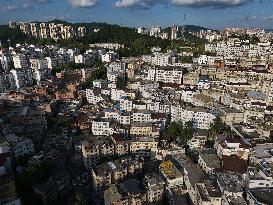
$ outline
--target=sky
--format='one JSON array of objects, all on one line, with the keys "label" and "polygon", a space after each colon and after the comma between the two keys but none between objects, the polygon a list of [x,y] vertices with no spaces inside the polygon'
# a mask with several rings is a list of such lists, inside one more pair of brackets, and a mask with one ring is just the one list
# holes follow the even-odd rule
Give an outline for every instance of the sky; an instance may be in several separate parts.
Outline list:
[{"label": "sky", "polygon": [[[174,24],[180,25],[185,24],[192,24],[214,29],[222,29],[228,27],[235,27],[268,28],[273,29],[273,0],[0,0],[0,24],[5,24],[10,21],[46,21],[54,19],[59,19],[71,22],[104,22],[122,25],[123,26],[138,27],[143,26],[150,27],[154,25],[165,27]],[[183,16],[186,16],[185,22]]]}]

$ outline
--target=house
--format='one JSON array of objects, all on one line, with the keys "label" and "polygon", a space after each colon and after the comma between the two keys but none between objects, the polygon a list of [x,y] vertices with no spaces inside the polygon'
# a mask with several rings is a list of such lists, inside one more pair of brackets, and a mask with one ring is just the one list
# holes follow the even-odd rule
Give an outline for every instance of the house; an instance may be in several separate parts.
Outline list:
[{"label": "house", "polygon": [[179,170],[170,160],[168,160],[160,163],[160,172],[162,176],[166,183],[166,185],[168,188],[172,188],[176,187],[183,186],[184,181],[183,176],[183,171]]},{"label": "house", "polygon": [[196,184],[197,202],[198,205],[212,205],[210,204],[217,205],[221,205],[222,203],[222,194],[220,189],[219,186],[216,181],[211,180],[207,180],[202,183]]},{"label": "house", "polygon": [[135,123],[131,123],[130,130],[130,135],[135,136],[152,136],[152,134],[153,128],[152,123],[147,123],[133,122]]},{"label": "house", "polygon": [[247,199],[249,204],[267,205],[272,205],[273,191],[272,187],[270,188],[263,188],[251,189],[247,191]]},{"label": "house", "polygon": [[93,168],[92,171],[92,177],[94,189],[98,192],[100,192],[104,190],[108,185],[116,183],[120,181],[126,177],[139,174],[142,172],[143,162],[144,162],[142,158],[141,158],[124,157],[114,161],[109,161]]},{"label": "house", "polygon": [[217,135],[216,138],[214,146],[217,151],[218,156],[221,158],[224,156],[228,156],[235,155],[245,160],[247,160],[250,154],[250,151],[251,145],[247,144],[243,141],[240,139],[235,138],[227,135]]},{"label": "house", "polygon": [[5,135],[4,138],[8,143],[11,148],[12,148],[14,155],[15,158],[18,159],[25,156],[31,155],[35,153],[34,145],[32,141],[32,140],[23,137],[19,137],[14,134],[8,134],[10,135]]},{"label": "house", "polygon": [[216,170],[220,168],[221,163],[220,158],[219,158],[215,149],[201,149],[199,152],[199,154],[198,163],[202,170],[207,173],[207,174],[211,176],[216,174]]},{"label": "house", "polygon": [[158,143],[154,138],[148,137],[134,137],[131,142],[130,147],[130,153],[135,155],[140,156],[147,157],[156,156],[158,151],[157,146],[158,148]]},{"label": "house", "polygon": [[84,164],[84,165],[86,168],[87,169],[91,169],[94,164],[96,164],[98,159],[105,156],[111,156],[115,154],[115,146],[112,140],[112,139],[107,136],[95,136],[97,137],[93,137],[88,141],[83,142],[81,148]]},{"label": "house", "polygon": [[206,130],[196,129],[198,130],[195,130],[193,134],[193,138],[188,142],[189,147],[192,149],[198,149],[203,147],[207,141],[208,137],[208,131]]},{"label": "house", "polygon": [[164,196],[165,190],[165,183],[161,176],[156,173],[153,173],[145,175],[144,181],[145,187],[147,191],[147,204],[154,205],[161,205]]}]

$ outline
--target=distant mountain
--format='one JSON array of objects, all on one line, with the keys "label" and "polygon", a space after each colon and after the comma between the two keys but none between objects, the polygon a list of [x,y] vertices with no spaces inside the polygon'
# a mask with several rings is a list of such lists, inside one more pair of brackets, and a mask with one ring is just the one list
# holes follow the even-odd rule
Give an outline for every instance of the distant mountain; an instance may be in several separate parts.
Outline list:
[{"label": "distant mountain", "polygon": [[265,29],[266,32],[273,32],[273,29]]}]

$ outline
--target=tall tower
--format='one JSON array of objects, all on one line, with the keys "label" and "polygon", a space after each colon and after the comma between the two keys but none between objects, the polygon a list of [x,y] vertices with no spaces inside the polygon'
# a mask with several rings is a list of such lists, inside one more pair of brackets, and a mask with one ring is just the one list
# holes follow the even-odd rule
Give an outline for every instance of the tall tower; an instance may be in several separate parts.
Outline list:
[{"label": "tall tower", "polygon": [[177,28],[175,24],[174,23],[171,29],[171,40],[173,40],[177,39]]},{"label": "tall tower", "polygon": [[181,32],[181,37],[184,41],[185,39],[186,25],[186,16],[185,14],[182,21]]}]

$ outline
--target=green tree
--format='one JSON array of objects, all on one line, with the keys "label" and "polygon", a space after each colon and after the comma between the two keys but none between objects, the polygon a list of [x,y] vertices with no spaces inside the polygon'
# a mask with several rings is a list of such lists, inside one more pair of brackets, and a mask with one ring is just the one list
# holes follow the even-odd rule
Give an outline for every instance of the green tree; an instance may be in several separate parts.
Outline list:
[{"label": "green tree", "polygon": [[181,141],[185,143],[187,143],[191,138],[192,140],[193,134],[193,125],[192,121],[188,121],[188,123],[187,121],[183,127],[182,132],[180,138]]},{"label": "green tree", "polygon": [[222,120],[220,117],[218,117],[213,121],[215,122],[211,124],[209,130],[208,136],[210,140],[214,140],[215,136],[218,134],[222,134],[226,132],[230,132],[231,130],[229,126],[224,122]]},{"label": "green tree", "polygon": [[176,122],[171,122],[170,126],[168,127],[167,132],[171,137],[171,138],[175,140],[181,136],[182,128],[183,127],[179,126]]},{"label": "green tree", "polygon": [[192,62],[192,57],[188,56],[183,56],[179,58],[179,61],[182,63],[192,63],[193,61]]},{"label": "green tree", "polygon": [[90,204],[84,195],[78,192],[76,192],[75,195],[75,205],[89,205]]},{"label": "green tree", "polygon": [[172,139],[176,140],[178,139],[182,141],[180,142],[186,143],[192,138],[193,134],[193,129],[192,122],[190,121],[188,122],[186,122],[184,126],[179,125],[178,123],[174,122],[171,123],[167,130],[167,132],[171,137]]},{"label": "green tree", "polygon": [[116,85],[118,89],[124,89],[124,88],[127,84],[126,79],[119,76],[118,75]]}]

